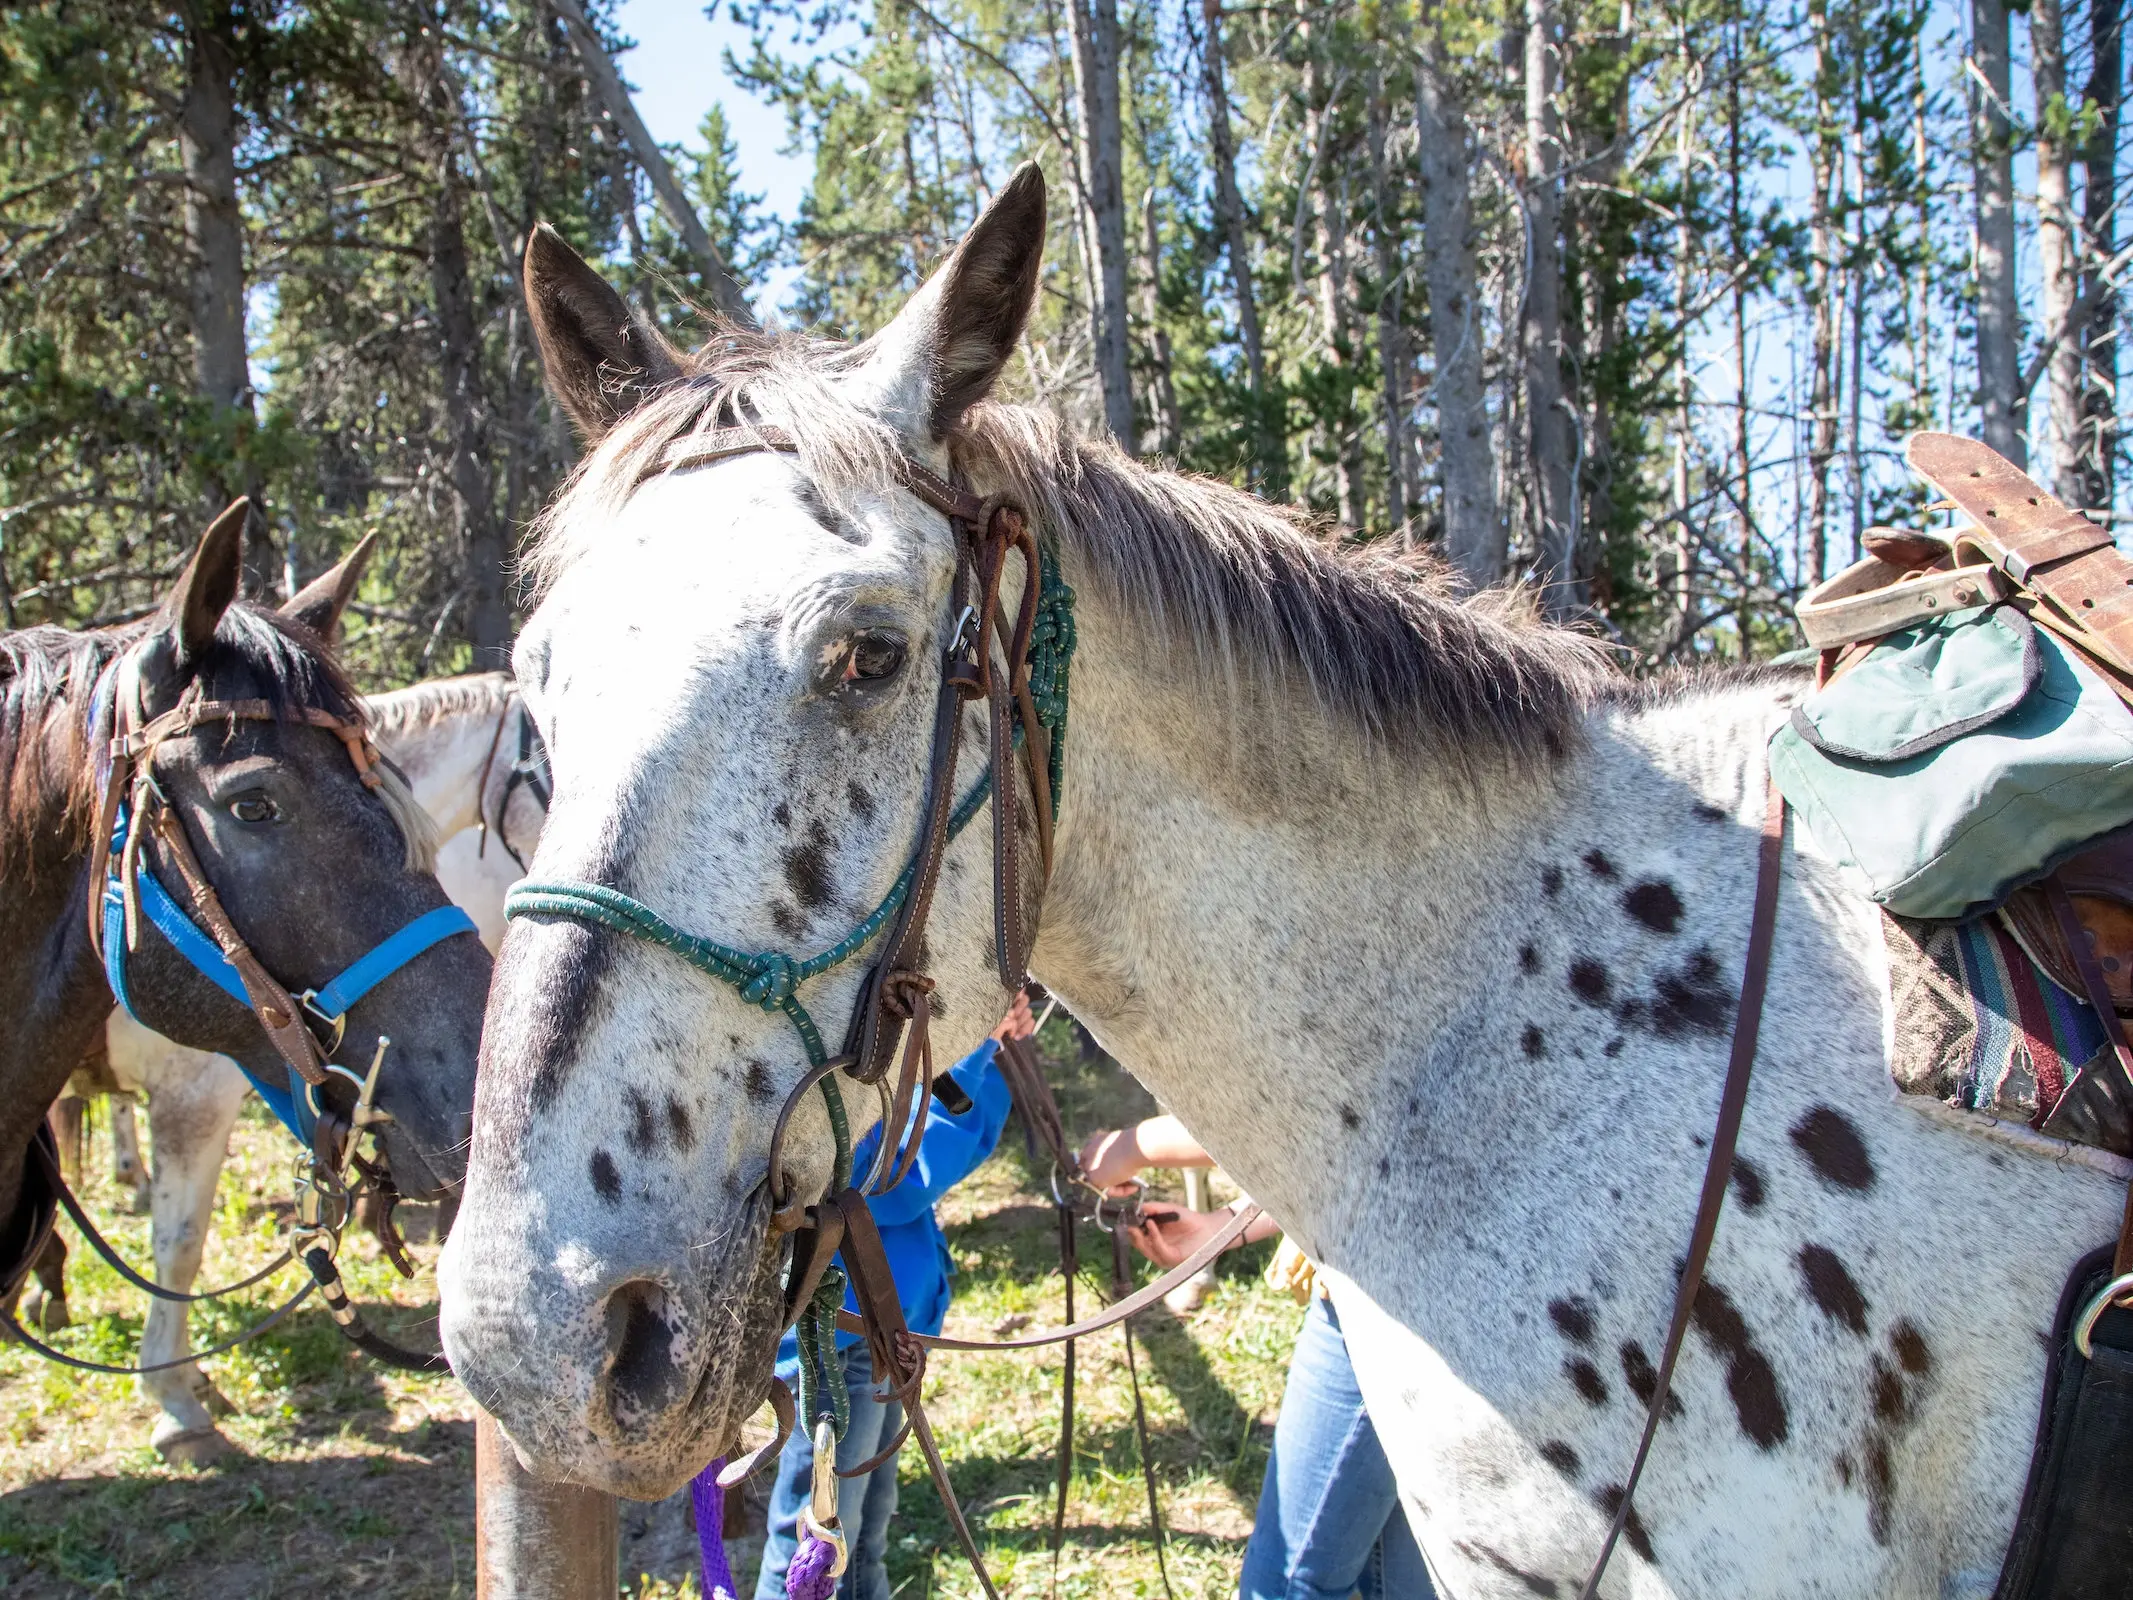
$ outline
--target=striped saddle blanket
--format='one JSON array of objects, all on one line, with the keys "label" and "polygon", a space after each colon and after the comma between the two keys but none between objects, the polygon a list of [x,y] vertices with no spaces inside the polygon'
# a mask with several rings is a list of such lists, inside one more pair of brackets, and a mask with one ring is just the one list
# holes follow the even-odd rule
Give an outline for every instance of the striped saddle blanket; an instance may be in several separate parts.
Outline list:
[{"label": "striped saddle blanket", "polygon": [[2133,1095],[2093,1008],[2057,983],[2032,956],[2001,913],[1957,923],[1911,920],[1883,914],[1893,1014],[1892,1075],[1899,1090],[2002,1123],[2020,1124],[2045,1137],[2133,1158]]}]

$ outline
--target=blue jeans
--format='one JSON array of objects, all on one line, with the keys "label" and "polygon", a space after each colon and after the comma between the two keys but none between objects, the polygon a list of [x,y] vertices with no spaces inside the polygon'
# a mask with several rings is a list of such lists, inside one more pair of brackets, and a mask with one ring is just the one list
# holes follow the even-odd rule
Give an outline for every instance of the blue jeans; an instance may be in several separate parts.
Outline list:
[{"label": "blue jeans", "polygon": [[[864,1477],[838,1481],[837,1514],[849,1553],[849,1563],[838,1585],[838,1600],[890,1600],[885,1562],[890,1526],[898,1500],[897,1461],[893,1456]],[[811,1500],[814,1453],[810,1427],[803,1417],[781,1453],[768,1509],[768,1534],[754,1600],[785,1600],[784,1576],[798,1548],[797,1517]],[[903,1423],[901,1402],[875,1400],[869,1353],[863,1342],[843,1350],[851,1423],[837,1450],[836,1465],[848,1471],[874,1456],[893,1439]],[[780,1363],[777,1375],[797,1390],[797,1362]]]},{"label": "blue jeans", "polygon": [[1240,1582],[1241,1600],[1344,1600],[1358,1591],[1364,1600],[1435,1600],[1434,1590],[1400,1504],[1395,1479],[1363,1403],[1337,1317],[1329,1300],[1315,1296],[1299,1334]]}]

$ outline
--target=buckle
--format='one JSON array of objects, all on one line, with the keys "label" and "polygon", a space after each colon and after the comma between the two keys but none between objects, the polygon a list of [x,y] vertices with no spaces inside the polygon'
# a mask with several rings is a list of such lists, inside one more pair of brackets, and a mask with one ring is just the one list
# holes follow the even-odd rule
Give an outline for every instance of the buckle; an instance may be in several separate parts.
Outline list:
[{"label": "buckle", "polygon": [[2105,1311],[2118,1301],[2133,1293],[2133,1272],[2116,1277],[2104,1286],[2086,1305],[2075,1322],[2072,1342],[2085,1360],[2093,1360],[2091,1340],[2095,1326]]},{"label": "buckle", "polygon": [[308,988],[298,997],[303,1010],[331,1031],[319,1041],[324,1055],[331,1056],[339,1049],[345,1033],[346,1013],[333,1014],[326,1011],[317,1003],[318,990]]}]

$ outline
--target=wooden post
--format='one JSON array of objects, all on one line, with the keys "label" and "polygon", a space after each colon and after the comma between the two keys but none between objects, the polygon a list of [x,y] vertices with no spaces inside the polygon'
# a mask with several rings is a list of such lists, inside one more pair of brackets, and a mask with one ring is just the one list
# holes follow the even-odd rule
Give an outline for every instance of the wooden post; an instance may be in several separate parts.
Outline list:
[{"label": "wooden post", "polygon": [[525,1471],[492,1417],[476,1414],[476,1522],[477,1600],[614,1600],[619,1592],[619,1525],[615,1499],[598,1491],[543,1481]]}]

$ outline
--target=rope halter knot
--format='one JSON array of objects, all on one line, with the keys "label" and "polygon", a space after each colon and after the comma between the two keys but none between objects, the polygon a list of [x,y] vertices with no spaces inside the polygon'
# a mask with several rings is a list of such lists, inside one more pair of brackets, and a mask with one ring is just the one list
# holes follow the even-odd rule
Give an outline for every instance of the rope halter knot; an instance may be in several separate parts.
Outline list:
[{"label": "rope halter knot", "polygon": [[751,975],[740,988],[741,998],[767,1011],[776,1010],[793,997],[803,973],[802,964],[787,954],[773,951],[757,953],[749,958],[748,965]]}]

